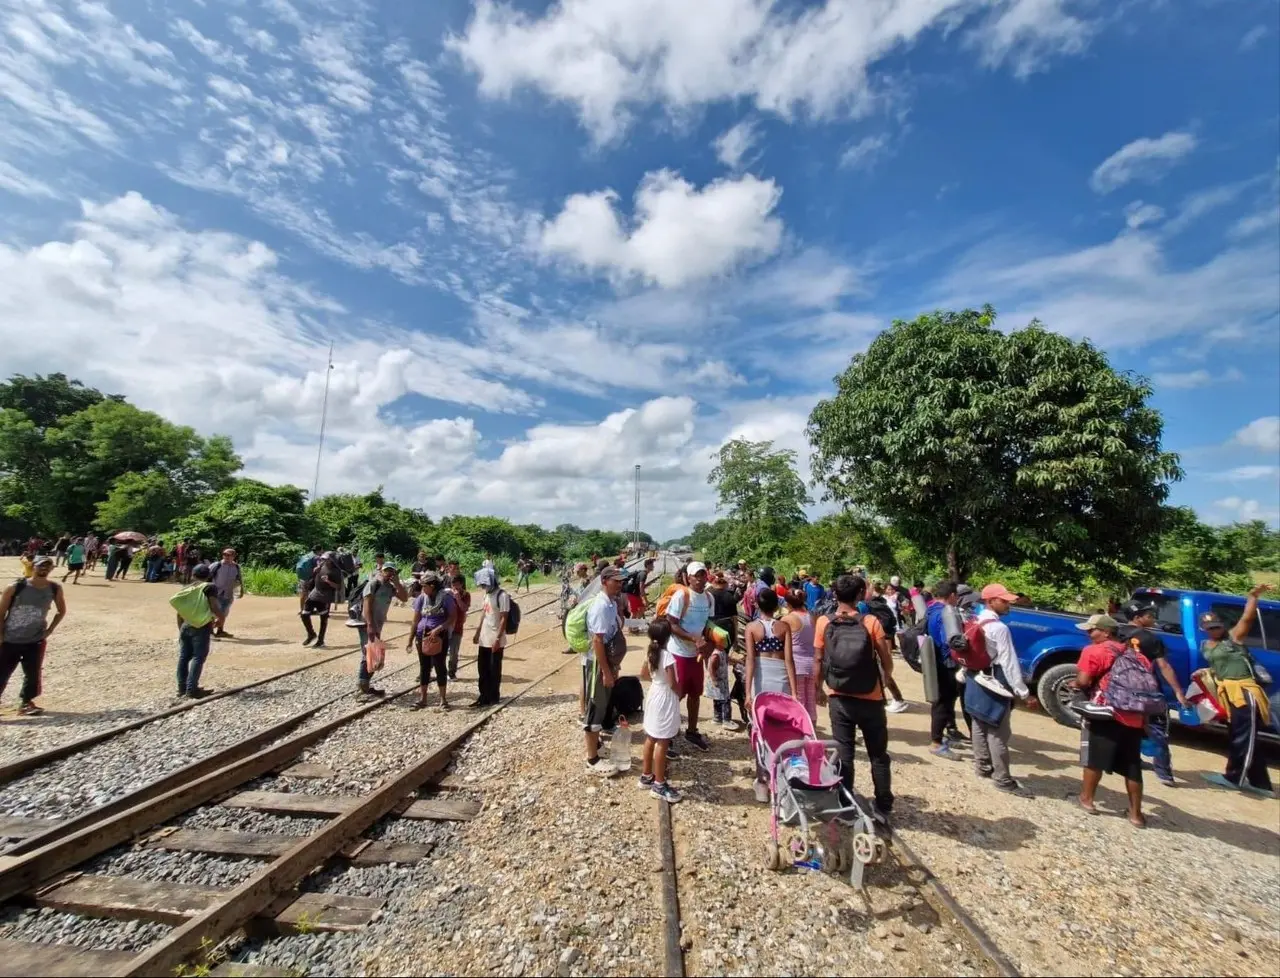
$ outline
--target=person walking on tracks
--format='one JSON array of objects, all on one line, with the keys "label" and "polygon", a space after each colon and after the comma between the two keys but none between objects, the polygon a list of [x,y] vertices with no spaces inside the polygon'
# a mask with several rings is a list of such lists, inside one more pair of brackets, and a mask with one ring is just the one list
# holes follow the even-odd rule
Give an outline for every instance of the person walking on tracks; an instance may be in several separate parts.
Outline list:
[{"label": "person walking on tracks", "polygon": [[384,696],[386,691],[372,686],[366,651],[369,640],[382,640],[382,633],[393,600],[408,601],[408,592],[399,577],[396,564],[386,563],[369,577],[359,599],[362,618],[357,622],[348,622],[357,626],[361,650],[358,667],[358,692],[366,696]]},{"label": "person walking on tracks", "polygon": [[412,708],[418,710],[427,706],[430,681],[434,670],[443,710],[449,710],[447,693],[448,677],[447,672],[448,644],[456,618],[456,607],[452,591],[446,587],[435,570],[427,570],[422,573],[420,580],[421,592],[413,601],[413,623],[407,648],[415,648],[418,654],[420,698]]},{"label": "person walking on tracks", "polygon": [[193,582],[177,591],[169,602],[177,613],[179,652],[177,668],[178,697],[201,698],[209,694],[199,686],[203,667],[209,652],[213,629],[222,611],[216,587],[211,581],[210,568],[206,565],[200,565],[192,571]]},{"label": "person walking on tracks", "polygon": [[236,551],[230,547],[223,550],[221,559],[210,567],[211,579],[217,590],[220,607],[220,615],[213,634],[214,638],[231,638],[235,636],[225,630],[225,624],[235,598],[244,598],[244,587],[241,569],[236,560]]},{"label": "person walking on tracks", "polygon": [[503,651],[507,643],[506,632],[511,601],[506,592],[499,587],[496,570],[490,566],[477,571],[475,577],[476,584],[484,591],[483,609],[473,637],[473,643],[478,646],[477,668],[478,672],[478,697],[470,706],[475,709],[498,704],[500,697]]},{"label": "person walking on tracks", "polygon": [[[62,586],[48,578],[54,567],[54,558],[47,556],[37,556],[33,562],[33,576],[29,579],[20,579],[9,585],[0,596],[0,696],[17,666],[21,666],[23,673],[19,713],[23,715],[38,715],[44,711],[34,702],[41,691],[41,672],[47,641],[67,613]],[[56,614],[51,624],[47,622],[50,605],[56,606]]]},{"label": "person walking on tracks", "polygon": [[[318,649],[324,648],[328,624],[332,606],[344,589],[344,580],[332,553],[327,553],[318,559],[308,580],[304,583],[303,606],[299,614],[307,635],[301,644]],[[319,615],[319,633],[313,629],[312,615]]]}]

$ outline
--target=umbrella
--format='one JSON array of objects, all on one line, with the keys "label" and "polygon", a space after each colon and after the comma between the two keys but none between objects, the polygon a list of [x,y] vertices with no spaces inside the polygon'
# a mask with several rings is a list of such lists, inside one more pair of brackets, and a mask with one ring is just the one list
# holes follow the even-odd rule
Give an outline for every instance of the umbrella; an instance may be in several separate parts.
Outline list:
[{"label": "umbrella", "polygon": [[148,538],[145,534],[135,531],[119,531],[109,538],[110,542],[121,543],[135,543],[142,544],[146,542]]}]

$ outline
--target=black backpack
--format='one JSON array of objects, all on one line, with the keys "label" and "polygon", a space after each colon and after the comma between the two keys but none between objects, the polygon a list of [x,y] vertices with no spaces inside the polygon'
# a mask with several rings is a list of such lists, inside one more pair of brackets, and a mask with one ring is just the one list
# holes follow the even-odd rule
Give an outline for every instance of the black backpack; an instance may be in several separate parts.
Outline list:
[{"label": "black backpack", "polygon": [[838,602],[835,597],[834,592],[828,589],[816,604],[813,613],[815,619],[825,616],[831,618],[837,614],[838,608]]},{"label": "black backpack", "polygon": [[[507,613],[505,635],[515,635],[518,631],[521,623],[522,615],[520,607],[516,600],[508,593],[507,594],[509,601],[509,609]],[[500,589],[494,592],[494,601],[496,606],[499,599],[498,595],[506,593]]]},{"label": "black backpack", "polygon": [[874,648],[869,633],[857,617],[839,616],[829,622],[824,633],[825,657],[825,683],[834,693],[860,695],[871,693],[875,689],[880,677]]},{"label": "black backpack", "polygon": [[872,615],[878,619],[890,644],[893,644],[897,626],[897,621],[892,609],[884,597],[877,597],[872,599],[867,603],[868,613]]},{"label": "black backpack", "polygon": [[925,631],[924,625],[916,625],[903,629],[898,635],[902,658],[912,670],[918,673],[922,672],[920,640]]}]

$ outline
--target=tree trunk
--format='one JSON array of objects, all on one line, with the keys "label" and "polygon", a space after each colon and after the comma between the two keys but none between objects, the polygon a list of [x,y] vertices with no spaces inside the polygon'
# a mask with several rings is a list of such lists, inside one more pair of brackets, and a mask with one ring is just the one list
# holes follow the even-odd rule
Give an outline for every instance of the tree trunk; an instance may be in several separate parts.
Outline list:
[{"label": "tree trunk", "polygon": [[961,579],[956,548],[953,544],[947,551],[947,559],[948,575],[953,582],[959,583]]}]

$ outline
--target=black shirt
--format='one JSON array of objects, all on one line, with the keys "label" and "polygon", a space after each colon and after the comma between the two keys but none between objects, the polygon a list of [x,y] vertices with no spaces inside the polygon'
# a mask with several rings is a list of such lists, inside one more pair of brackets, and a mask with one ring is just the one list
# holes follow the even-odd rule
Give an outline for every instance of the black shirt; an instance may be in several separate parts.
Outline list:
[{"label": "black shirt", "polygon": [[1154,664],[1156,660],[1167,655],[1167,649],[1161,638],[1151,630],[1131,625],[1122,625],[1118,632],[1119,638],[1127,644],[1136,638],[1138,651]]},{"label": "black shirt", "polygon": [[732,620],[737,613],[738,595],[733,589],[727,587],[720,589],[708,589],[713,601],[712,618],[721,621],[727,619]]}]

